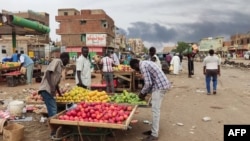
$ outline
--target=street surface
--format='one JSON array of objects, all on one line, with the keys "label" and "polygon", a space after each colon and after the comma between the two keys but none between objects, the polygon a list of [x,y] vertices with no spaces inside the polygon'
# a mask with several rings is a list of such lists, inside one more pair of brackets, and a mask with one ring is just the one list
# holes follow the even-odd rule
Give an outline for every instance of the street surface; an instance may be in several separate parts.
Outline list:
[{"label": "street surface", "polygon": [[[205,83],[204,76],[202,72],[203,68],[201,62],[195,62],[195,69],[193,78],[188,78],[187,69],[187,61],[183,60],[183,71],[178,75],[167,75],[168,79],[174,84],[170,91],[166,94],[162,105],[160,126],[159,141],[223,141],[223,126],[226,124],[250,124],[250,109],[249,111],[250,103],[250,80],[249,69],[236,68],[227,65],[221,66],[221,76],[219,77],[217,95],[206,95]],[[131,125],[132,129],[126,131],[120,130],[116,130],[115,133],[116,137],[108,137],[107,141],[119,141],[138,141],[144,137],[141,133],[142,132],[150,129],[150,125],[142,122],[145,120],[151,121],[151,108],[138,108],[138,112],[134,117],[138,122]],[[41,123],[39,122],[41,115],[33,114],[28,115],[33,116],[33,121],[27,122],[19,122],[25,125],[25,141],[45,141],[49,140],[49,130],[45,123]],[[24,88],[38,88],[39,84],[37,83],[30,86],[26,85],[14,87],[9,87],[5,84],[1,83],[0,87],[1,87],[0,91],[6,92],[5,94],[1,94],[0,98],[4,99],[12,97],[14,99],[21,99],[27,96],[21,93]],[[75,82],[73,79],[62,80],[62,85],[68,83],[73,86]],[[99,83],[101,78],[97,76],[93,81],[93,83]],[[249,60],[236,60],[241,62],[248,63]],[[209,119],[209,121],[204,121],[204,119]],[[2,136],[0,136],[0,141],[2,140]]]}]

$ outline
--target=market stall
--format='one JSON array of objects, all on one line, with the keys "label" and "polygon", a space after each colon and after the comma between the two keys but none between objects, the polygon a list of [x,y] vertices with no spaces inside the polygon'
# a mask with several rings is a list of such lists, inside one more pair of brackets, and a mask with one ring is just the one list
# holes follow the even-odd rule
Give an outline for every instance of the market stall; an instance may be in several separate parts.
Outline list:
[{"label": "market stall", "polygon": [[6,62],[1,64],[0,62],[0,81],[4,81],[6,77],[4,74],[15,71],[19,70],[20,63],[14,62]]},{"label": "market stall", "polygon": [[115,87],[115,91],[121,92],[121,91],[125,90],[130,91],[134,91],[134,70],[131,69],[130,66],[126,65],[120,65],[114,68],[114,78],[117,79],[118,83],[116,89]]},{"label": "market stall", "polygon": [[76,70],[76,65],[74,64],[70,64],[66,65],[64,72],[64,74],[63,74],[66,80],[67,79],[74,79],[75,78]]},{"label": "market stall", "polygon": [[[76,105],[78,106],[74,109],[67,111],[66,110],[54,116],[50,119],[49,123],[52,128],[57,128],[57,132],[55,138],[52,140],[59,140],[71,138],[79,138],[83,140],[84,137],[95,136],[99,136],[101,141],[104,141],[106,136],[111,133],[115,129],[125,130],[129,128],[128,127],[134,115],[138,105],[125,105],[113,103],[88,103],[82,102]],[[69,133],[64,135],[60,133],[61,128],[66,127],[71,130],[67,132]]]}]

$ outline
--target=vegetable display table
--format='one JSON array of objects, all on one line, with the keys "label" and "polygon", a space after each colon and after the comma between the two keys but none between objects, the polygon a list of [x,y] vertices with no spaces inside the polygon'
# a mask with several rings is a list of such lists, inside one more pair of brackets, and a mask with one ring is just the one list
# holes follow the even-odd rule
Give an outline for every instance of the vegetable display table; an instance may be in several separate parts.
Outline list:
[{"label": "vegetable display table", "polygon": [[61,116],[67,112],[66,110],[61,112],[54,116],[49,120],[49,126],[55,129],[56,128],[57,129],[56,134],[56,136],[51,140],[57,141],[55,140],[75,139],[82,139],[87,137],[88,141],[89,140],[94,136],[99,136],[101,141],[105,141],[105,137],[109,134],[112,134],[114,129],[116,129],[127,130],[132,119],[138,106],[136,105],[131,105],[132,107],[131,111],[128,117],[124,122],[120,123],[116,123],[96,122],[77,121],[73,120],[59,120],[60,116]]}]

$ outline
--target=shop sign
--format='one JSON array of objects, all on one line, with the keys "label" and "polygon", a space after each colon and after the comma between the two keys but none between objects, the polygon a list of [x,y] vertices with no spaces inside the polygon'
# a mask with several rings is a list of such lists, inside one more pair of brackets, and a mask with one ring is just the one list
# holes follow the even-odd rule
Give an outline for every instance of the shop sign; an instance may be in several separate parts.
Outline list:
[{"label": "shop sign", "polygon": [[86,45],[89,46],[106,46],[106,34],[87,34],[86,37]]}]

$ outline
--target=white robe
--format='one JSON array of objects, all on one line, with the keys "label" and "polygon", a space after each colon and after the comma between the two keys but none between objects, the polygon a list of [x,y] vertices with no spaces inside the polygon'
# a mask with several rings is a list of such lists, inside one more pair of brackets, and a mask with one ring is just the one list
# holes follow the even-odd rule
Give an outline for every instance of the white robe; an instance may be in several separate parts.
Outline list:
[{"label": "white robe", "polygon": [[174,56],[171,61],[170,64],[173,65],[173,74],[179,74],[179,73],[180,67],[179,69],[180,65],[180,60],[179,56]]}]

